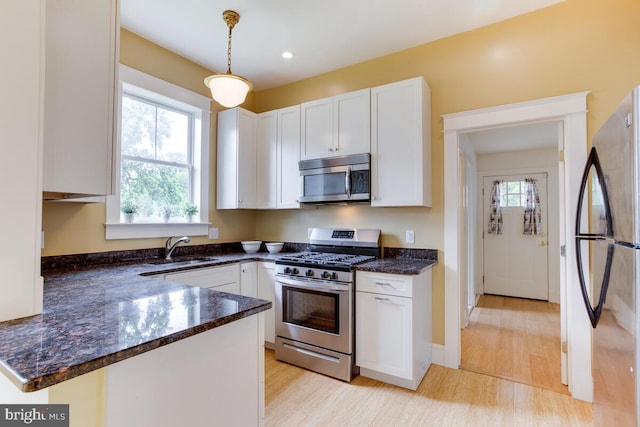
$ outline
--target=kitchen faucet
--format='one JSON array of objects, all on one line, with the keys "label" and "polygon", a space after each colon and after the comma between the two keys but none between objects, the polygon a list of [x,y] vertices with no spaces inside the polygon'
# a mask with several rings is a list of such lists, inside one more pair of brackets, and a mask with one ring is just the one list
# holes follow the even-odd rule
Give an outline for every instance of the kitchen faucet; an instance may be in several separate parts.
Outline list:
[{"label": "kitchen faucet", "polygon": [[165,243],[165,259],[167,260],[171,260],[171,256],[176,247],[181,243],[188,243],[190,242],[190,238],[188,236],[184,236],[175,241],[172,245],[172,242],[173,236],[167,239]]}]

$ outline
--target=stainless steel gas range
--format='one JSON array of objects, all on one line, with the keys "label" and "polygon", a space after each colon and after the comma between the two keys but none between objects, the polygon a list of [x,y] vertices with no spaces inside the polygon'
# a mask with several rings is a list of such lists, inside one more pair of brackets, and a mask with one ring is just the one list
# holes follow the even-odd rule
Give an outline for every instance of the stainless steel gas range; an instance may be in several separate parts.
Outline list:
[{"label": "stainless steel gas range", "polygon": [[277,359],[349,382],[358,373],[355,365],[354,344],[354,325],[355,265],[380,257],[379,229],[313,228],[310,235],[311,250],[282,256],[276,263],[276,346],[275,353]]}]

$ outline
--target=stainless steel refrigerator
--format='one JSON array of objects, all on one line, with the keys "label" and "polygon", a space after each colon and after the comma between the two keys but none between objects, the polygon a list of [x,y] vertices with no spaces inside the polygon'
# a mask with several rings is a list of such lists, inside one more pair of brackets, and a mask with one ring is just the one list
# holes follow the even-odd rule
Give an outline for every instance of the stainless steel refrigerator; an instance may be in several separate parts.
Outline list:
[{"label": "stainless steel refrigerator", "polygon": [[638,345],[640,266],[640,139],[639,135],[640,115],[640,86],[632,90],[593,138],[592,147],[584,173],[577,210],[575,241],[578,258],[578,270],[585,307],[593,328],[592,372],[594,381],[594,424],[605,426],[638,426],[638,383],[636,373],[638,366]]}]

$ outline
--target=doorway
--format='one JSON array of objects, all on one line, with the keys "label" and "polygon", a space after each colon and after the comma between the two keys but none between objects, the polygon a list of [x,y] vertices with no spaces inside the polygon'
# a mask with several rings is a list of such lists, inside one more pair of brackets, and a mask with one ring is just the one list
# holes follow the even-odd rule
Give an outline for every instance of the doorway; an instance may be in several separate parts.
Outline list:
[{"label": "doorway", "polygon": [[476,193],[476,208],[472,221],[460,220],[471,225],[468,235],[476,234],[477,243],[473,251],[476,255],[477,286],[467,290],[476,297],[470,302],[468,319],[461,331],[461,368],[552,390],[567,393],[566,380],[562,375],[561,329],[559,297],[560,281],[560,209],[558,144],[562,134],[562,122],[555,120],[525,124],[521,124],[468,132],[461,135],[462,148],[474,171],[462,193],[471,200]]},{"label": "doorway", "polygon": [[568,361],[567,366],[569,389],[573,397],[591,402],[593,395],[590,351],[591,343],[589,320],[580,310],[582,302],[575,270],[576,255],[572,243],[573,218],[578,196],[577,191],[586,159],[587,136],[586,129],[586,99],[589,91],[567,95],[444,115],[444,248],[445,338],[442,361],[445,366],[456,369],[460,367],[461,353],[461,328],[463,324],[466,301],[463,296],[467,291],[461,289],[459,253],[469,249],[468,237],[460,232],[459,206],[461,187],[458,168],[463,135],[474,130],[490,129],[496,127],[544,121],[557,121],[562,124],[563,133],[559,136],[557,149],[560,159],[558,188],[561,194],[559,233],[559,250],[563,255],[560,259],[560,285],[561,323],[571,333],[563,337],[563,349],[567,349]]}]

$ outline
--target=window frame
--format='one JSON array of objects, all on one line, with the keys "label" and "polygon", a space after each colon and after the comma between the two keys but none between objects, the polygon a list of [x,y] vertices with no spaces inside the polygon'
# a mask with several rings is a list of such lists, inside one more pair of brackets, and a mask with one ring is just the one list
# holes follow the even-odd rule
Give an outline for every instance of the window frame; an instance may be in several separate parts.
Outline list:
[{"label": "window frame", "polygon": [[[106,212],[105,235],[106,240],[164,237],[175,235],[201,236],[208,235],[209,202],[210,124],[210,111],[211,99],[124,65],[120,65],[117,105],[116,140],[114,145],[113,178],[113,195],[106,197]],[[166,106],[189,112],[194,115],[192,157],[192,183],[193,199],[200,209],[193,222],[171,222],[167,223],[151,222],[142,222],[124,223],[120,222],[120,178],[122,157],[120,137],[122,96],[124,92]]]}]

